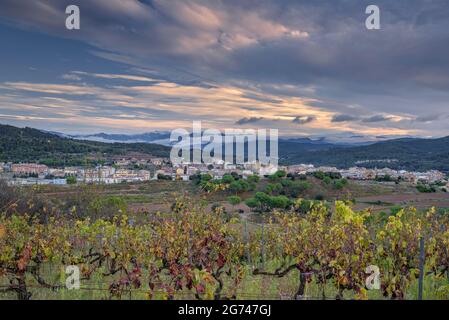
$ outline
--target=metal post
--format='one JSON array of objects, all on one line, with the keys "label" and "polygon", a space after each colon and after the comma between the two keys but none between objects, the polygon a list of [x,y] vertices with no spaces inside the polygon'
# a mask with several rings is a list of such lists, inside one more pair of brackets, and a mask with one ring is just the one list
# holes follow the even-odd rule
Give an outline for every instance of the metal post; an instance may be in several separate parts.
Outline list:
[{"label": "metal post", "polygon": [[420,269],[419,279],[418,296],[418,300],[422,300],[423,298],[423,283],[424,277],[425,253],[425,241],[424,236],[421,236],[420,241],[420,252],[419,271]]},{"label": "metal post", "polygon": [[262,227],[261,242],[261,246],[262,264],[262,270],[266,269],[265,268],[265,247],[264,230],[264,221],[262,221]]},{"label": "metal post", "polygon": [[250,265],[251,265],[251,261],[250,252],[248,245],[249,240],[247,226],[247,221],[245,218],[244,223],[244,240],[246,248],[247,259],[247,263]]}]

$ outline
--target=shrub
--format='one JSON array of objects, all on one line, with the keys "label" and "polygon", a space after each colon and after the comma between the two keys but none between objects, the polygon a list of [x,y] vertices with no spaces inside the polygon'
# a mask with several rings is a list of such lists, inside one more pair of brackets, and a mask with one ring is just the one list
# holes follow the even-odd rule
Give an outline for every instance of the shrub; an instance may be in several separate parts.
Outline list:
[{"label": "shrub", "polygon": [[292,184],[284,189],[286,195],[292,198],[296,198],[302,194],[302,193],[311,188],[311,184],[307,181],[295,180],[296,181],[292,181]]},{"label": "shrub", "polygon": [[333,185],[335,189],[340,190],[344,188],[348,183],[347,179],[343,178],[344,179],[335,180]]},{"label": "shrub", "polygon": [[260,209],[261,204],[260,201],[259,201],[255,198],[250,198],[246,200],[245,203],[249,208],[254,209]]},{"label": "shrub", "polygon": [[233,176],[229,174],[225,174],[222,179],[222,182],[228,184],[232,183],[234,181],[234,177]]},{"label": "shrub", "polygon": [[227,199],[230,204],[234,206],[237,205],[241,203],[241,198],[238,196],[229,196]]},{"label": "shrub", "polygon": [[253,183],[259,183],[260,179],[261,178],[257,175],[250,175],[252,176],[248,176],[247,180],[249,184],[250,182],[250,184]]},{"label": "shrub", "polygon": [[77,183],[77,180],[75,176],[69,176],[66,178],[67,184],[68,184],[72,185]]},{"label": "shrub", "polygon": [[422,184],[418,184],[416,187],[419,192],[424,193],[431,193],[436,192],[436,189],[432,186]]},{"label": "shrub", "polygon": [[274,196],[270,197],[269,204],[271,208],[273,208],[284,209],[288,207],[290,203],[290,200],[285,196],[281,195],[279,196]]}]

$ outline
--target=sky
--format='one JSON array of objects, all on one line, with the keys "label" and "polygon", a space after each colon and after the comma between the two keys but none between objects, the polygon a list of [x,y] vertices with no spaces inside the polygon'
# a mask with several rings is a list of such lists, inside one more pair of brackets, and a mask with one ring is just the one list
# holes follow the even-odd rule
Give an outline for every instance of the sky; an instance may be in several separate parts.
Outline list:
[{"label": "sky", "polygon": [[[449,3],[445,0],[262,0],[40,0],[0,0],[0,123],[74,134],[107,133],[136,133],[192,127],[192,121],[202,121],[203,128],[276,128],[285,136],[375,137],[380,138],[404,136],[436,137],[449,136]],[[366,6],[376,4],[380,10],[381,30],[368,30],[365,26]],[[81,30],[66,30],[66,7],[72,4],[80,6]]]}]

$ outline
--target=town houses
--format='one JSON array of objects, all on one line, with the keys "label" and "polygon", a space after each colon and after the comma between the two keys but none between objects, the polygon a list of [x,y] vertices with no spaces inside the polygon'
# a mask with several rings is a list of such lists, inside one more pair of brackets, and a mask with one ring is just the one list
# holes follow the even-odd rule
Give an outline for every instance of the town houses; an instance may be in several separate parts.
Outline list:
[{"label": "town houses", "polygon": [[30,163],[31,164],[12,164],[11,167],[11,171],[15,174],[21,174],[38,175],[42,175],[48,172],[48,168],[46,165]]},{"label": "town houses", "polygon": [[6,179],[10,184],[22,185],[43,184],[91,183],[108,184],[142,182],[152,180],[170,180],[189,181],[193,175],[208,174],[214,179],[220,179],[227,174],[238,174],[244,179],[252,175],[256,174],[262,177],[270,175],[279,170],[284,170],[287,174],[308,175],[318,172],[334,173],[351,180],[374,180],[382,182],[395,181],[402,181],[414,184],[422,183],[429,184],[440,182],[447,183],[447,174],[436,170],[424,172],[416,172],[386,168],[375,168],[353,167],[345,169],[339,169],[335,167],[325,166],[316,167],[311,164],[302,164],[287,166],[262,165],[257,161],[236,165],[218,159],[208,164],[202,164],[183,162],[173,165],[166,158],[117,158],[107,164],[90,167],[76,167],[52,168],[42,164],[30,163],[0,163],[0,178]]},{"label": "town houses", "polygon": [[346,169],[339,169],[335,167],[325,167],[327,166],[316,167],[312,165],[300,164],[302,165],[295,165],[287,167],[287,173],[305,174],[304,175],[320,171],[323,172],[330,172],[339,173],[344,178],[355,180],[367,180],[390,181],[403,181],[415,184],[419,182],[426,183],[434,183],[447,180],[447,175],[444,173],[436,170],[432,170],[425,172],[416,172],[401,170],[395,170],[388,168],[373,169],[361,167],[353,167]]},{"label": "town houses", "polygon": [[148,170],[141,170],[119,169],[115,167],[109,166],[99,166],[95,168],[84,169],[80,169],[77,177],[77,181],[90,184],[91,183],[102,183],[106,184],[125,183],[149,181],[151,177],[151,172]]}]

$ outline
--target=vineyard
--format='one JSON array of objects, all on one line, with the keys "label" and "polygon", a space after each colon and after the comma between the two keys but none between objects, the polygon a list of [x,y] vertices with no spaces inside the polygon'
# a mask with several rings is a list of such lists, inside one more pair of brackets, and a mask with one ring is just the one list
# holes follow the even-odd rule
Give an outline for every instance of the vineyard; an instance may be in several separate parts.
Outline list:
[{"label": "vineyard", "polygon": [[[0,218],[0,299],[260,299],[417,299],[419,278],[424,287],[424,298],[449,299],[449,224],[448,217],[431,210],[423,213],[409,207],[387,217],[371,214],[369,210],[355,212],[348,203],[339,201],[331,208],[318,202],[313,204],[306,214],[288,210],[266,214],[260,223],[249,222],[244,216],[229,215],[218,208],[212,212],[187,198],[181,197],[174,204],[171,212],[146,216],[138,221],[122,215],[107,219],[83,219],[67,216],[46,216],[4,213]],[[81,282],[79,290],[67,290],[65,267],[79,266]],[[367,290],[367,266],[379,267],[380,286],[379,290]],[[301,207],[301,199],[295,204]]]}]

